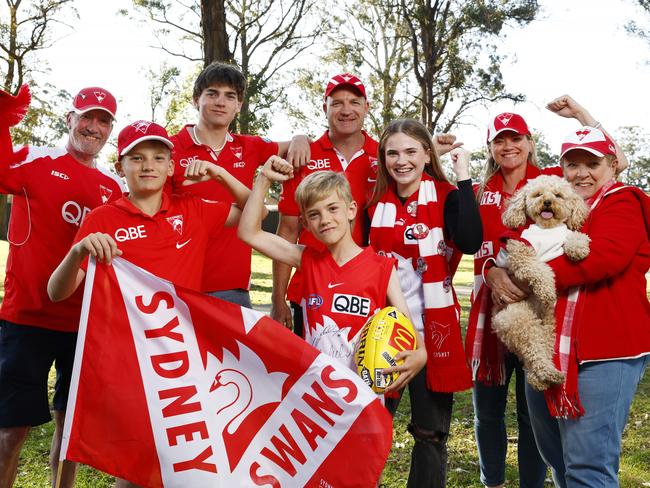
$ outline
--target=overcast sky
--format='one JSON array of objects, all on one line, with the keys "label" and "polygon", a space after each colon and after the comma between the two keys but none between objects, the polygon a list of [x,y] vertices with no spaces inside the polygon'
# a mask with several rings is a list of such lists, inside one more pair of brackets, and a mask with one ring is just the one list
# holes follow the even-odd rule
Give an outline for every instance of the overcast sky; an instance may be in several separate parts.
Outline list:
[{"label": "overcast sky", "polygon": [[[511,29],[506,34],[509,59],[502,69],[506,86],[510,91],[526,93],[529,102],[513,107],[510,103],[496,104],[488,109],[477,108],[466,121],[469,125],[459,128],[457,133],[470,149],[481,147],[489,117],[501,112],[514,110],[524,115],[531,127],[540,131],[556,151],[563,137],[575,124],[554,115],[544,109],[545,102],[567,92],[589,109],[605,127],[614,129],[624,125],[639,125],[650,131],[650,64],[650,45],[630,37],[624,30],[625,23],[636,16],[647,24],[648,15],[643,19],[633,0],[541,0],[542,11],[538,19],[523,29]],[[103,2],[92,0],[77,0],[76,4],[80,17],[72,30],[44,53],[51,69],[50,82],[73,93],[84,86],[99,85],[110,89],[120,101],[117,128],[137,118],[148,118],[150,111],[147,105],[147,83],[143,75],[147,66],[158,66],[168,56],[153,47],[156,43],[147,25],[138,25],[116,13],[119,8],[133,8],[130,0],[115,0]],[[275,125],[267,135],[276,139],[286,139],[289,128],[283,123]],[[173,57],[173,61],[183,70],[189,69],[189,65]],[[334,73],[323,73],[323,81]]]}]

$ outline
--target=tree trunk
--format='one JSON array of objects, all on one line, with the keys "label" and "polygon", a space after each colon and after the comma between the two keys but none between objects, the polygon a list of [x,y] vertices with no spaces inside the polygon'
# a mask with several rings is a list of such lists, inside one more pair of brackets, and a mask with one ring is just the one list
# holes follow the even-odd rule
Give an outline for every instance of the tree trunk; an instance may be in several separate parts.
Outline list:
[{"label": "tree trunk", "polygon": [[228,38],[226,27],[226,13],[224,0],[201,0],[202,30],[203,37],[204,67],[215,61],[232,62],[232,54],[229,49]]}]

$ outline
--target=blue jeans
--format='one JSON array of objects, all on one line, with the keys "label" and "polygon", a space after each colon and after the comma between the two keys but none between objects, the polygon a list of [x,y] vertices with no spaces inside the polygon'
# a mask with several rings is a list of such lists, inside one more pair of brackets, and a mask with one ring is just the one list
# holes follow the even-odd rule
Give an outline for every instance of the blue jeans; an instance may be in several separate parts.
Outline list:
[{"label": "blue jeans", "polygon": [[565,468],[561,444],[561,438],[557,420],[551,416],[546,404],[544,393],[536,390],[526,383],[526,396],[531,423],[537,445],[542,458],[551,469],[553,479],[554,483],[557,488],[566,488],[565,473]]},{"label": "blue jeans", "polygon": [[520,484],[520,488],[543,488],[546,472],[546,466],[536,447],[525,398],[525,379],[523,370],[519,361],[512,353],[505,356],[506,376],[505,385],[487,385],[476,383],[473,389],[473,397],[475,416],[475,429],[482,483],[488,486],[496,486],[505,483],[505,465],[507,446],[507,436],[505,422],[505,414],[509,382],[513,372],[515,372],[518,431],[518,463]]},{"label": "blue jeans", "polygon": [[[533,426],[540,449],[549,462],[553,462],[557,474],[565,469],[565,484],[558,483],[557,486],[571,488],[614,488],[619,486],[618,477],[622,433],[627,422],[630,407],[639,383],[650,360],[650,354],[640,358],[633,359],[591,362],[579,366],[578,385],[580,400],[585,412],[583,416],[576,419],[554,419],[549,415],[545,404],[539,401],[539,395],[530,395],[531,414],[535,420]],[[557,452],[562,452],[563,466],[558,459]],[[548,435],[555,430],[559,435]]]},{"label": "blue jeans", "polygon": [[246,308],[252,309],[253,308],[251,303],[249,291],[242,289],[230,289],[232,290],[227,290],[208,292],[206,294],[229,302],[237,304]]}]

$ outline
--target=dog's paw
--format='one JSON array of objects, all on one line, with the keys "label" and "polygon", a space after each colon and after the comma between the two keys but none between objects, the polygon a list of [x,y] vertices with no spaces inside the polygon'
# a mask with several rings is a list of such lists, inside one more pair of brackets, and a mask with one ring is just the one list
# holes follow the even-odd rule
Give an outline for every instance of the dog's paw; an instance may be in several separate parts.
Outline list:
[{"label": "dog's paw", "polygon": [[515,256],[521,259],[530,259],[536,257],[535,251],[533,247],[521,241],[514,239],[509,239],[506,245],[506,249],[511,260],[512,260],[514,255]]},{"label": "dog's paw", "polygon": [[590,237],[582,232],[571,231],[567,236],[563,246],[564,251],[568,258],[574,261],[578,261],[584,259],[589,253]]},{"label": "dog's paw", "polygon": [[528,369],[526,378],[529,384],[537,391],[543,391],[554,385],[563,383],[565,378],[564,374],[554,368],[544,368],[538,371],[532,369]]},{"label": "dog's paw", "polygon": [[529,285],[533,294],[539,301],[547,306],[555,305],[556,300],[555,275],[551,267],[545,263],[537,262],[535,270],[536,272],[530,278]]},{"label": "dog's paw", "polygon": [[527,368],[526,373],[526,381],[534,388],[538,391],[543,391],[554,385],[559,385],[564,383],[564,373],[558,370],[551,364],[550,364],[543,367]]}]

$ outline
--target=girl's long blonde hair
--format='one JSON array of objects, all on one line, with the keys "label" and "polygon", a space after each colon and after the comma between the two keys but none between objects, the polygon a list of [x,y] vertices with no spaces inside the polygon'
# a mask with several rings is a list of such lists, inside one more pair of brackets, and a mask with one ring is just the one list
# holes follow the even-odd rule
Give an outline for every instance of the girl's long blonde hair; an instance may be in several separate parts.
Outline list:
[{"label": "girl's long blonde hair", "polygon": [[393,135],[398,133],[402,133],[416,140],[421,143],[425,151],[428,151],[430,158],[430,164],[426,164],[424,170],[427,174],[436,180],[440,181],[449,182],[442,168],[439,157],[435,149],[431,135],[426,127],[419,121],[412,119],[399,119],[391,122],[386,126],[380,137],[378,151],[378,161],[379,161],[376,184],[368,206],[375,205],[386,192],[392,180],[386,168],[386,161],[385,152],[388,139]]}]

